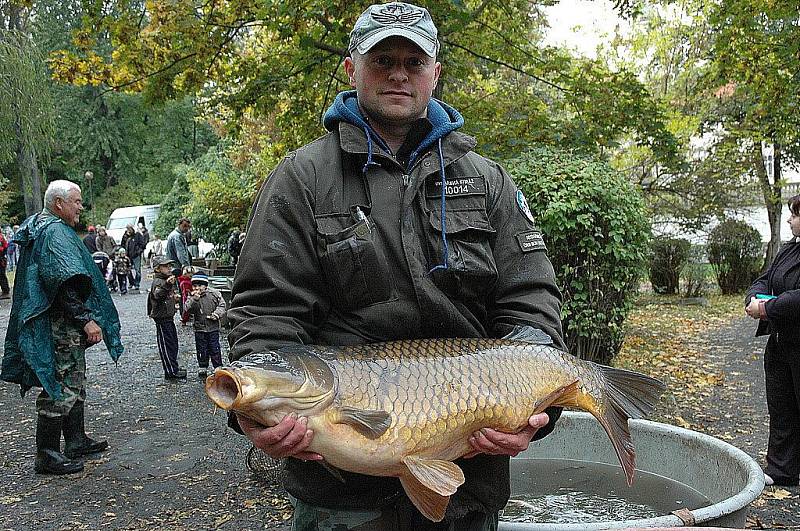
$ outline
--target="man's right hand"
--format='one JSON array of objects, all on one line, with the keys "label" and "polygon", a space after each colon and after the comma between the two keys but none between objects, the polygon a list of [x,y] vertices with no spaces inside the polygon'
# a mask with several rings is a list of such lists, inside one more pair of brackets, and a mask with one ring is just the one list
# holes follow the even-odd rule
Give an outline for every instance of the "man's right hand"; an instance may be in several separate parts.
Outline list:
[{"label": "man's right hand", "polygon": [[101,329],[94,320],[90,320],[84,327],[84,331],[87,336],[87,342],[89,346],[99,343],[102,339],[102,331]]},{"label": "man's right hand", "polygon": [[294,457],[303,460],[309,460],[318,461],[324,458],[319,454],[306,451],[313,438],[313,431],[307,428],[307,421],[305,417],[298,419],[296,414],[292,413],[283,418],[281,422],[272,427],[266,427],[246,417],[237,415],[237,419],[242,430],[255,446],[274,458]]}]

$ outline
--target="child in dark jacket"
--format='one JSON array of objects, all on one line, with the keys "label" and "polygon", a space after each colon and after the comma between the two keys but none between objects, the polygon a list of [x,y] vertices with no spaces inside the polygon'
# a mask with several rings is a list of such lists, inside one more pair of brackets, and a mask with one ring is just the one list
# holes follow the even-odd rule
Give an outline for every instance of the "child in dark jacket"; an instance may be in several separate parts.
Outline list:
[{"label": "child in dark jacket", "polygon": [[198,365],[198,377],[206,378],[210,359],[214,369],[222,365],[221,349],[219,337],[220,319],[225,315],[226,305],[221,293],[217,290],[209,286],[208,277],[202,273],[195,273],[191,280],[192,290],[187,300],[186,311],[193,319]]},{"label": "child in dark jacket", "polygon": [[154,263],[154,277],[147,300],[147,308],[148,316],[154,320],[156,325],[158,347],[166,379],[186,379],[186,370],[179,366],[177,357],[178,351],[178,341],[174,318],[176,311],[176,304],[180,301],[180,297],[176,290],[176,277],[171,274],[173,261],[165,257],[159,257]]},{"label": "child in dark jacket", "polygon": [[119,286],[120,294],[125,295],[127,292],[128,281],[130,277],[132,268],[132,262],[127,256],[126,250],[123,248],[119,248],[114,261],[114,269],[117,282]]}]

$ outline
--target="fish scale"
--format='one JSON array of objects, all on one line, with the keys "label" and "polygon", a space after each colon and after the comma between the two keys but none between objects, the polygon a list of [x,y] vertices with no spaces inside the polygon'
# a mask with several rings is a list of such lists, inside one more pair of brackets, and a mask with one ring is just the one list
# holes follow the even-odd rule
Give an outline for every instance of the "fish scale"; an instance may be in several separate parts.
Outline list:
[{"label": "fish scale", "polygon": [[307,418],[314,435],[308,450],[324,456],[327,465],[362,474],[398,477],[411,501],[430,520],[441,521],[450,497],[464,481],[463,471],[452,461],[473,450],[468,441],[471,434],[483,427],[513,433],[527,426],[528,417],[552,404],[587,410],[599,420],[609,436],[630,483],[633,478],[635,454],[627,424],[628,418],[639,418],[651,410],[664,388],[662,382],[641,374],[593,364],[546,345],[531,343],[524,329],[505,339],[450,338],[410,340],[341,347],[300,345],[251,355],[218,370],[206,380],[206,393],[219,406],[251,418],[268,427],[277,424],[290,412]]}]

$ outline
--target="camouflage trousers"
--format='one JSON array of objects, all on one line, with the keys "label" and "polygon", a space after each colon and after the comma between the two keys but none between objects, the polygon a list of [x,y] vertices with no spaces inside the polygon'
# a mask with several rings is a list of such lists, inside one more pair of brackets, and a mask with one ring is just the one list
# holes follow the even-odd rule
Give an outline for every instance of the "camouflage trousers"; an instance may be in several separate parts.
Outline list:
[{"label": "camouflage trousers", "polygon": [[471,513],[453,522],[431,522],[414,509],[410,508],[391,506],[375,510],[359,511],[330,509],[311,505],[292,498],[295,507],[292,531],[405,531],[409,530],[420,531],[496,531],[498,527],[499,514]]},{"label": "camouflage trousers", "polygon": [[55,379],[62,384],[62,392],[61,399],[57,400],[52,398],[43,390],[37,398],[36,403],[37,414],[49,417],[57,417],[67,415],[76,402],[85,400],[85,377],[86,369],[85,352],[87,344],[84,332],[73,324],[62,314],[58,312],[51,312],[50,316],[54,353]]}]

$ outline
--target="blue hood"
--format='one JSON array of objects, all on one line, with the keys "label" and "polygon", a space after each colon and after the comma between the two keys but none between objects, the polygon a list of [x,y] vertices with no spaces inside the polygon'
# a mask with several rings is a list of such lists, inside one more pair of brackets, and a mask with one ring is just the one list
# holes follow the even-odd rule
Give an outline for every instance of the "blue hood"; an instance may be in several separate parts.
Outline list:
[{"label": "blue hood", "polygon": [[[356,126],[363,130],[368,137],[368,143],[375,142],[388,153],[391,153],[384,141],[364,119],[360,111],[355,90],[340,92],[325,114],[323,120],[324,127],[330,131],[334,130],[339,122],[345,122]],[[441,138],[463,126],[464,122],[463,116],[454,108],[436,99],[431,99],[427,108],[427,117],[433,128],[411,155],[409,164],[411,165],[418,155]]]},{"label": "blue hood", "polygon": [[[442,248],[442,262],[431,269],[429,273],[438,270],[445,270],[449,269],[448,256],[448,245],[446,233],[446,178],[441,138],[459,128],[464,124],[464,119],[457,110],[438,100],[431,99],[427,107],[427,118],[432,125],[432,129],[411,154],[409,158],[408,166],[412,168],[417,157],[433,144],[437,144],[439,159],[439,173],[442,185],[441,190],[440,211]],[[373,154],[373,142],[377,143],[386,153],[392,153],[384,141],[370,126],[362,116],[358,104],[356,91],[345,91],[339,93],[331,106],[327,111],[323,119],[323,124],[327,130],[334,131],[339,122],[349,123],[363,130],[367,141],[367,160],[361,172],[366,176],[370,166],[376,163],[372,162]]]}]

